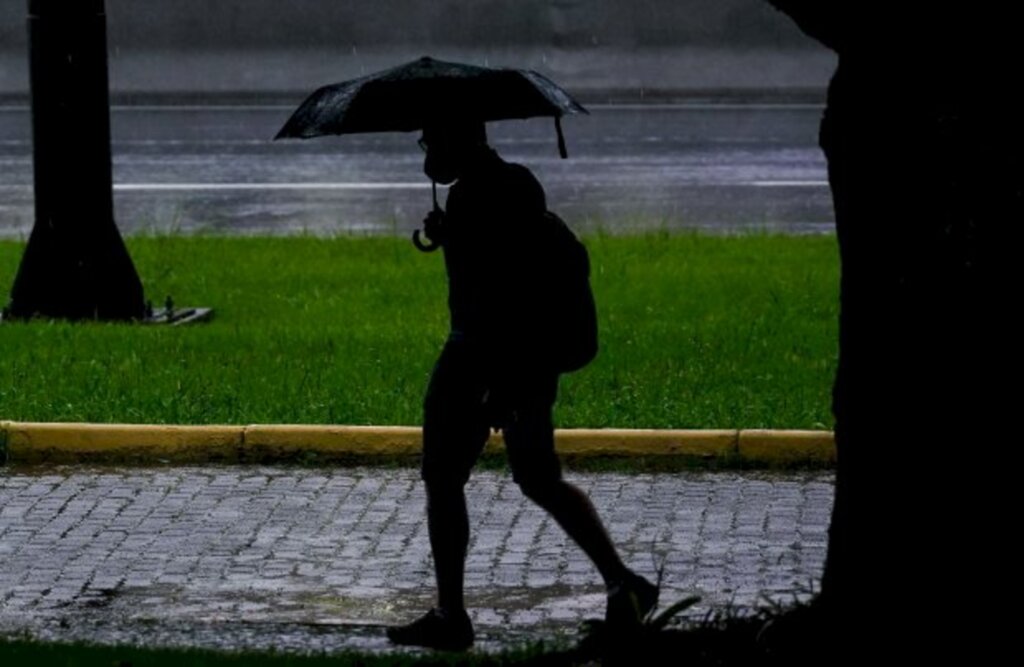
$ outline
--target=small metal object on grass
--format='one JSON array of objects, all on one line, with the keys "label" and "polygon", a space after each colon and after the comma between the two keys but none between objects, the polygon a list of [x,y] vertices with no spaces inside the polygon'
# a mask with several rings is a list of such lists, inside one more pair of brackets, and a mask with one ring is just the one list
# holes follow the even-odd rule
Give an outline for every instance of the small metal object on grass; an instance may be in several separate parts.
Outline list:
[{"label": "small metal object on grass", "polygon": [[[213,315],[213,309],[208,307],[197,307],[195,308],[178,308],[153,310],[148,310],[145,319],[135,321],[145,324],[169,324],[175,326],[209,321]],[[13,321],[17,318],[11,318],[4,312],[0,312],[0,322],[7,321]]]},{"label": "small metal object on grass", "polygon": [[146,318],[142,321],[146,324],[169,324],[174,326],[208,321],[212,318],[213,309],[208,307],[194,308],[176,308],[172,296],[166,296],[164,309],[154,311],[150,302],[146,303]]},{"label": "small metal object on grass", "polygon": [[206,307],[201,308],[188,308],[162,309],[154,312],[143,321],[146,324],[168,324],[175,326],[209,321],[212,317],[214,309]]}]

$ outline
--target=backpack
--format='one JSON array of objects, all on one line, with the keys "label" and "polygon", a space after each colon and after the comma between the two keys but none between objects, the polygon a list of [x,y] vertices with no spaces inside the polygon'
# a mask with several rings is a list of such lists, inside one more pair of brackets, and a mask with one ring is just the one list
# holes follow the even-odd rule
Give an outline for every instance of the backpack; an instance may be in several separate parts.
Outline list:
[{"label": "backpack", "polygon": [[547,292],[547,330],[550,334],[547,346],[553,368],[562,373],[579,370],[595,358],[598,351],[598,331],[596,307],[589,280],[590,264],[587,249],[562,219],[555,213],[546,210],[543,223],[546,267],[545,280],[549,286]]}]

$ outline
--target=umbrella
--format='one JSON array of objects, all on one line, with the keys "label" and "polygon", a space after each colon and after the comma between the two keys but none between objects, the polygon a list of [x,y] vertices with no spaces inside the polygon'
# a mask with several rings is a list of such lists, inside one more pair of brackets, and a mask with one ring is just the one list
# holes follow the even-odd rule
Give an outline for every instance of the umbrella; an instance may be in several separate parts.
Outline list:
[{"label": "umbrella", "polygon": [[274,138],[308,138],[326,135],[390,131],[416,131],[430,124],[462,120],[489,121],[547,116],[555,118],[560,153],[565,158],[566,152],[559,120],[564,114],[587,113],[567,92],[539,73],[530,70],[482,67],[424,57],[410,63],[355,79],[323,87],[313,92],[297,109]]},{"label": "umbrella", "polygon": [[[589,113],[565,91],[547,78],[531,70],[483,67],[424,58],[390,69],[317,89],[296,110],[274,138],[309,138],[326,135],[394,131],[415,131],[430,125],[467,121],[482,122],[547,116],[554,117],[560,155],[565,158],[567,154],[560,121],[562,114]],[[422,244],[418,229],[413,236],[414,244],[423,251],[434,250],[439,246]],[[435,211],[439,209],[434,183],[433,197]]]}]

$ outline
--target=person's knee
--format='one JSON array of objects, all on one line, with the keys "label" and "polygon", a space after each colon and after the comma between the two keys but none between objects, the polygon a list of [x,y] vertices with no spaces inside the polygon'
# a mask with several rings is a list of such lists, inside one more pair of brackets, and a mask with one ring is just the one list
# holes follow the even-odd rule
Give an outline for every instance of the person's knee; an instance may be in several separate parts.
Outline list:
[{"label": "person's knee", "polygon": [[562,486],[561,476],[551,475],[519,475],[515,479],[523,494],[538,505],[545,506],[556,498]]},{"label": "person's knee", "polygon": [[428,511],[439,512],[443,514],[450,514],[457,511],[465,505],[464,485],[457,480],[448,480],[444,482],[438,481],[426,484],[426,499]]},{"label": "person's knee", "polygon": [[506,434],[506,442],[514,480],[526,497],[543,506],[547,506],[564,487],[560,462],[554,451],[553,439],[549,439],[546,445],[526,442]]},{"label": "person's knee", "polygon": [[446,416],[441,417],[428,413],[423,429],[423,453],[421,463],[421,477],[425,483],[429,494],[431,489],[436,489],[436,494],[440,495],[453,488],[461,489],[467,482],[471,471],[487,440],[489,429],[471,415],[463,415],[462,421]]},{"label": "person's knee", "polygon": [[450,498],[458,498],[464,496],[464,487],[468,480],[461,475],[445,474],[436,474],[424,477],[424,483],[427,499],[431,500],[435,499],[441,501]]}]

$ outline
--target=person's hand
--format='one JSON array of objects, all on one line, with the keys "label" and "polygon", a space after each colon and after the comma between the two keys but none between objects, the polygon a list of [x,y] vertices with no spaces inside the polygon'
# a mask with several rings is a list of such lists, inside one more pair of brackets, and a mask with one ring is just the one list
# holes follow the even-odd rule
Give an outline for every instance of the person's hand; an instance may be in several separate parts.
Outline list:
[{"label": "person's hand", "polygon": [[444,234],[444,221],[445,215],[442,210],[436,209],[431,211],[424,219],[423,224],[424,234],[434,243],[442,243]]}]

